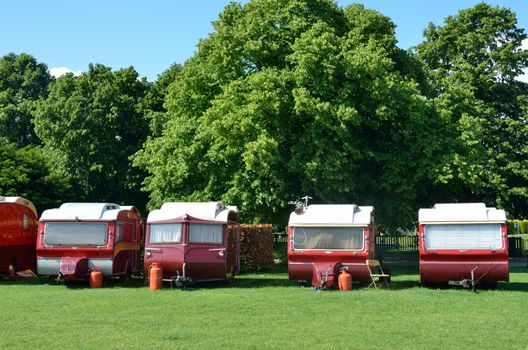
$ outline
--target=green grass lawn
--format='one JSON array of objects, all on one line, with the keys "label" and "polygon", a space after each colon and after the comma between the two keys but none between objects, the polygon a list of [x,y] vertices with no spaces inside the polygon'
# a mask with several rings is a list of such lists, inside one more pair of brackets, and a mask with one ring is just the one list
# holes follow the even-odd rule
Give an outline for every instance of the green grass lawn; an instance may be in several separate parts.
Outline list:
[{"label": "green grass lawn", "polygon": [[144,349],[156,348],[187,349],[247,348],[252,349],[318,349],[411,348],[422,349],[469,348],[488,349],[507,348],[528,349],[528,268],[513,268],[510,275],[511,283],[499,283],[497,290],[473,292],[459,289],[430,289],[420,286],[416,268],[392,268],[394,278],[390,289],[380,290],[357,288],[349,292],[331,291],[315,292],[288,281],[286,272],[238,275],[233,286],[208,285],[192,290],[165,289],[151,293],[139,280],[130,282],[125,287],[116,281],[105,288],[93,290],[81,285],[66,286],[48,285],[43,281],[0,281],[0,349],[84,348],[113,349],[125,348]]}]

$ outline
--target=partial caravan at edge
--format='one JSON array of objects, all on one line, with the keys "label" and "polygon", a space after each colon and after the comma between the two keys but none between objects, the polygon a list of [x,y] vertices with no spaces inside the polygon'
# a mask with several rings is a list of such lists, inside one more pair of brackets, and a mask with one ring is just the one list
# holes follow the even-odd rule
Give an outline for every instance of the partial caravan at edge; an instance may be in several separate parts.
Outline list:
[{"label": "partial caravan at edge", "polygon": [[37,211],[34,205],[27,199],[20,197],[8,197],[0,196],[0,275],[13,277],[19,271],[29,270],[36,271],[36,261],[35,242],[37,234]]}]

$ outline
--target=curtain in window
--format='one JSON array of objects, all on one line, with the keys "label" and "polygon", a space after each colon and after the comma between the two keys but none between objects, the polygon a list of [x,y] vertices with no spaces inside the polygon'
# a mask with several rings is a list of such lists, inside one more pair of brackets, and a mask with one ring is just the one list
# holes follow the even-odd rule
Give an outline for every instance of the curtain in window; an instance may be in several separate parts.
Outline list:
[{"label": "curtain in window", "polygon": [[496,224],[447,224],[443,225],[425,225],[425,247],[428,249],[498,249],[502,248],[502,243],[500,225]]},{"label": "curtain in window", "polygon": [[175,223],[173,224],[150,224],[150,237],[149,242],[154,244],[159,243],[181,243],[182,237],[182,223]]},{"label": "curtain in window", "polygon": [[364,242],[363,235],[363,228],[359,227],[294,227],[294,249],[333,249],[356,250],[362,250]]},{"label": "curtain in window", "polygon": [[57,246],[99,246],[106,245],[107,229],[107,223],[81,222],[64,222],[62,223],[46,223],[45,230],[45,237],[44,241],[46,245]]},{"label": "curtain in window", "polygon": [[204,243],[221,244],[223,241],[223,225],[213,224],[199,224],[191,223],[189,230],[189,243]]}]

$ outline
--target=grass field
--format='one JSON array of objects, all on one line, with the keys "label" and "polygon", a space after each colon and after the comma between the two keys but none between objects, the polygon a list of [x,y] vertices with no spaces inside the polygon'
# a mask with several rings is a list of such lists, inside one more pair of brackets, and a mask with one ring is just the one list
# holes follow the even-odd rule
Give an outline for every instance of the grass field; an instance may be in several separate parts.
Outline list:
[{"label": "grass field", "polygon": [[350,292],[331,291],[315,292],[288,281],[286,272],[263,274],[247,274],[237,277],[233,286],[208,285],[192,290],[165,289],[151,293],[138,279],[123,286],[117,280],[105,288],[92,290],[82,285],[62,286],[48,285],[43,281],[0,281],[0,349],[30,348],[35,349],[74,349],[78,348],[119,349],[123,348],[142,349],[158,348],[177,349],[363,349],[370,348],[429,349],[464,348],[487,349],[528,349],[528,268],[511,268],[510,283],[500,283],[497,290],[473,292],[459,289],[430,289],[420,286],[416,269],[399,267],[392,270],[394,278],[390,289],[380,290],[357,288]]}]

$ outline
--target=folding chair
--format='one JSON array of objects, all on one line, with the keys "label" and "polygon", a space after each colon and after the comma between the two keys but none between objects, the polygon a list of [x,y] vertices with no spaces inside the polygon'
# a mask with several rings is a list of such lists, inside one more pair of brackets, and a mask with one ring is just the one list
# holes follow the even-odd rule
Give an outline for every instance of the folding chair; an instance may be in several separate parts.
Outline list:
[{"label": "folding chair", "polygon": [[[389,287],[389,282],[390,276],[389,274],[385,274],[383,270],[379,261],[374,259],[367,259],[366,264],[368,268],[371,279],[371,283],[368,287],[374,286],[376,289],[384,284],[388,287]],[[379,272],[380,273],[374,273],[376,268],[378,268]],[[378,284],[376,284],[376,278],[378,278]]]}]

